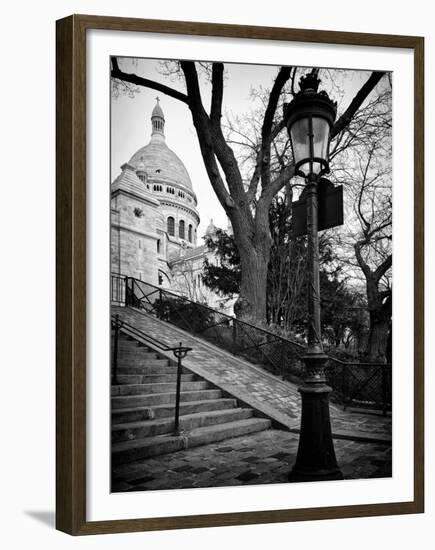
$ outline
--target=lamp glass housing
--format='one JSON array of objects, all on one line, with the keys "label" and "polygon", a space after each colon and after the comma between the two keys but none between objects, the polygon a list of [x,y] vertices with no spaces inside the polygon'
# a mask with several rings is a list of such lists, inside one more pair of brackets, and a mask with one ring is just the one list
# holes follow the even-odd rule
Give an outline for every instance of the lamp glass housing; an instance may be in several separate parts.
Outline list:
[{"label": "lamp glass housing", "polygon": [[305,176],[312,174],[316,176],[320,175],[328,171],[328,157],[330,125],[325,118],[313,116],[305,116],[294,121],[290,128],[290,134],[294,157],[294,161],[298,171]]}]

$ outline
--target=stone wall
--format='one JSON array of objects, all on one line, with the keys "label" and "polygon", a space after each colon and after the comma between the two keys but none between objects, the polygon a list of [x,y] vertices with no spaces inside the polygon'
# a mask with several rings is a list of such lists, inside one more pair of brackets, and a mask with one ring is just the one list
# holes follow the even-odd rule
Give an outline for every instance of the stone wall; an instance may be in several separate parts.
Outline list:
[{"label": "stone wall", "polygon": [[111,240],[112,270],[158,285],[158,269],[157,248],[158,234],[155,228],[158,215],[157,208],[155,204],[145,202],[138,197],[124,194],[120,192],[112,200],[112,219]]}]

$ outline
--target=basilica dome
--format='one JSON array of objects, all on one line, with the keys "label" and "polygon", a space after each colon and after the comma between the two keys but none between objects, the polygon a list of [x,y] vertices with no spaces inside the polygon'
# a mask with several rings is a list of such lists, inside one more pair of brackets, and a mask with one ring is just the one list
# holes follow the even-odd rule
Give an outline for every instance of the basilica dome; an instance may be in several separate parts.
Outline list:
[{"label": "basilica dome", "polygon": [[168,147],[164,141],[155,141],[151,140],[149,144],[139,149],[131,158],[129,162],[136,170],[140,169],[144,166],[147,174],[150,181],[156,180],[171,183],[177,183],[192,191],[192,184],[188,173],[183,163],[177,155]]},{"label": "basilica dome", "polygon": [[[149,143],[142,147],[131,156],[130,160],[121,166],[122,171],[111,185],[112,238],[111,242],[112,270],[121,273],[160,285],[169,285],[182,264],[182,258],[189,257],[198,265],[202,265],[205,248],[197,246],[200,217],[197,208],[197,200],[190,177],[181,159],[167,146],[165,138],[165,115],[157,97],[157,102],[151,113],[152,128]],[[171,267],[170,262],[178,262],[178,267]],[[186,255],[189,250],[197,251],[195,254]],[[195,284],[201,284],[195,274]]]},{"label": "basilica dome", "polygon": [[145,170],[150,182],[156,181],[160,183],[168,183],[177,184],[193,192],[191,180],[185,166],[181,160],[166,144],[164,131],[165,121],[164,114],[157,99],[157,103],[152,112],[151,118],[152,126],[151,140],[148,144],[138,150],[131,158],[129,162],[135,169],[141,171]]}]

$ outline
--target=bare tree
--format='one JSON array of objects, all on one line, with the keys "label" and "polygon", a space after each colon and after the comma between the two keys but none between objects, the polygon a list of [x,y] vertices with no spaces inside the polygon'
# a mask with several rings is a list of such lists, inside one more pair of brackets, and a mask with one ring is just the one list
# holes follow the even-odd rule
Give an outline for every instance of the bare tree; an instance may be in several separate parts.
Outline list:
[{"label": "bare tree", "polygon": [[[112,56],[112,77],[120,81],[157,90],[185,104],[190,109],[206,171],[214,191],[231,222],[241,261],[241,285],[240,294],[234,308],[238,318],[249,318],[255,321],[264,322],[266,318],[266,290],[268,266],[272,242],[268,219],[270,206],[273,198],[294,175],[294,163],[283,165],[274,175],[271,170],[272,142],[284,129],[284,122],[278,108],[284,92],[289,98],[294,90],[295,69],[287,66],[280,67],[269,91],[262,115],[259,145],[255,157],[255,163],[248,182],[244,177],[233,149],[225,138],[222,122],[222,106],[224,91],[224,63],[207,64],[211,87],[211,101],[208,111],[204,106],[197,69],[204,70],[203,66],[191,61],[179,61],[179,68],[184,76],[185,92],[180,91],[171,86],[121,70],[117,58]],[[332,138],[339,140],[363,104],[385,73],[373,72],[339,117],[332,130]]]},{"label": "bare tree", "polygon": [[190,300],[201,303],[207,303],[207,291],[200,285],[201,269],[196,266],[192,260],[181,259],[172,265],[173,286],[173,290],[188,298]]},{"label": "bare tree", "polygon": [[353,227],[350,237],[356,261],[353,265],[361,271],[364,278],[370,322],[366,349],[365,354],[367,360],[378,362],[386,362],[386,357],[388,336],[390,328],[392,309],[392,295],[391,278],[392,256],[391,245],[392,235],[391,174],[390,164],[385,162],[380,147],[380,143],[374,142],[366,155],[360,156],[357,169],[352,180],[353,204],[354,219],[358,222]]},{"label": "bare tree", "polygon": [[294,325],[296,321],[305,318],[306,306],[305,302],[301,303],[300,297],[302,293],[306,279],[306,251],[304,239],[291,239],[291,219],[292,193],[290,188],[286,194],[277,195],[274,199],[273,206],[270,210],[271,222],[270,223],[273,241],[271,257],[269,266],[268,287],[268,320],[273,324],[288,329]]}]

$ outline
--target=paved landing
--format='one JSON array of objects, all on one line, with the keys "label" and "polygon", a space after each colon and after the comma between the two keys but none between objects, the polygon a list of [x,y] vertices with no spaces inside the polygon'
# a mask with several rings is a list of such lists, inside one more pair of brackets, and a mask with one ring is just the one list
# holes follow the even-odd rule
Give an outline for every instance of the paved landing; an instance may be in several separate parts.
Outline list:
[{"label": "paved landing", "polygon": [[[251,435],[234,438],[225,441],[139,461],[113,468],[112,491],[116,492],[190,488],[286,483],[288,474],[295,460],[299,436],[283,430],[268,430]],[[335,439],[335,446],[337,459],[345,479],[357,479],[391,477],[391,446]]]},{"label": "paved landing", "polygon": [[[263,412],[283,427],[296,430],[300,427],[300,396],[296,385],[283,380],[267,371],[216,347],[150,315],[139,312],[131,308],[113,307],[113,313],[117,313],[128,322],[133,324],[146,333],[171,346],[177,345],[180,341],[193,349],[183,361],[185,367],[238,398],[246,404]],[[335,435],[350,437],[361,435],[386,441],[391,440],[391,417],[384,417],[365,414],[357,414],[343,411],[338,407],[331,404],[331,413],[332,429]],[[169,359],[173,359],[172,355],[168,354]]]}]

